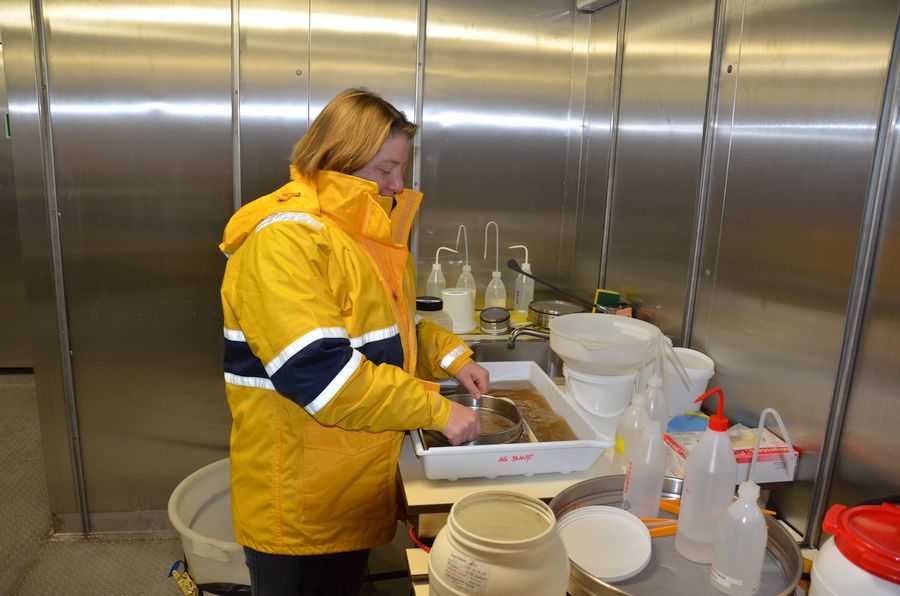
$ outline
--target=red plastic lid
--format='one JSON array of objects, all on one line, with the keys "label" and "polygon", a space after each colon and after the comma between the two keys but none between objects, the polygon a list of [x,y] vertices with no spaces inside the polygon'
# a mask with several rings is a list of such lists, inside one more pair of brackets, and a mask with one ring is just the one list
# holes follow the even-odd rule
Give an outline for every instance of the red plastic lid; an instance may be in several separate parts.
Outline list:
[{"label": "red plastic lid", "polygon": [[851,508],[838,504],[831,507],[827,513],[822,526],[823,530],[834,535],[835,544],[843,555],[858,567],[870,573],[895,584],[900,584],[900,507],[887,503],[877,506],[859,506]]},{"label": "red plastic lid", "polygon": [[708,391],[693,401],[698,404],[715,393],[718,393],[718,402],[717,413],[710,416],[708,426],[710,430],[721,432],[727,431],[729,427],[729,420],[723,415],[724,401],[724,395],[721,389],[717,387]]}]

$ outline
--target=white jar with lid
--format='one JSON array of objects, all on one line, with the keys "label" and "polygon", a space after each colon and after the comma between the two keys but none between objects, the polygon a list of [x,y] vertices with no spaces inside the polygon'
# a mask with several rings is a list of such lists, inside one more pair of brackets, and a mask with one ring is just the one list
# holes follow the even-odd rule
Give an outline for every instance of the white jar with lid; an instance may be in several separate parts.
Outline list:
[{"label": "white jar with lid", "polygon": [[431,596],[460,596],[474,594],[489,596],[520,596],[524,594],[539,594],[543,596],[562,596],[566,594],[569,577],[569,558],[557,533],[555,516],[548,506],[535,498],[509,491],[484,491],[465,496],[452,506],[446,526],[438,533],[429,556],[429,589]]},{"label": "white jar with lid", "polygon": [[443,302],[441,298],[432,296],[420,296],[416,298],[416,311],[417,321],[420,319],[430,321],[435,324],[440,326],[451,332],[453,331],[453,322],[449,315],[443,309]]},{"label": "white jar with lid", "polygon": [[823,531],[833,534],[821,547],[812,568],[809,596],[896,596],[900,591],[900,507],[887,503],[878,506],[858,506],[849,509],[839,504],[832,506],[827,513],[822,526]]}]

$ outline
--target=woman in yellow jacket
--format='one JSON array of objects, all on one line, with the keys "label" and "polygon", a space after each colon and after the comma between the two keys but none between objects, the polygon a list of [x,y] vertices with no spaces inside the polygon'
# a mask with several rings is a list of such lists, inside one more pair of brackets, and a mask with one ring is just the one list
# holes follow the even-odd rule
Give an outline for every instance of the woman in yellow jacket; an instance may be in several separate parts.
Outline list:
[{"label": "woman in yellow jacket", "polygon": [[357,594],[370,548],[391,541],[396,529],[397,488],[396,467],[404,431],[419,428],[442,431],[454,445],[476,438],[480,432],[474,412],[440,396],[434,383],[419,379],[455,376],[468,391],[478,397],[488,390],[488,373],[470,359],[471,351],[455,336],[426,321],[415,324],[414,273],[406,241],[422,195],[404,188],[402,175],[417,126],[377,94],[352,88],[331,100],[292,151],[292,181],[243,207],[228,222],[220,248],[229,258],[221,290],[224,314],[226,392],[233,419],[230,450],[232,510],[236,540],[243,545],[256,595]]}]

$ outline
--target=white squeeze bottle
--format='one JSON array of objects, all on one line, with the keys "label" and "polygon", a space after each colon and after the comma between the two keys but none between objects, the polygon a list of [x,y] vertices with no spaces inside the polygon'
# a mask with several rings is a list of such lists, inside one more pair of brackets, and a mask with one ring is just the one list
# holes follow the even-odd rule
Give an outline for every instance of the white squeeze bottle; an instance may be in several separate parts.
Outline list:
[{"label": "white squeeze bottle", "polygon": [[470,290],[473,296],[473,303],[477,301],[477,286],[476,281],[471,271],[471,267],[469,263],[468,250],[467,231],[464,224],[459,225],[456,246],[458,252],[459,246],[460,235],[462,235],[464,242],[464,251],[465,259],[462,272],[457,280],[456,287],[464,288]]},{"label": "white squeeze bottle", "polygon": [[669,419],[669,411],[668,402],[662,388],[663,384],[663,378],[654,373],[647,382],[648,403],[647,408],[651,419],[658,421],[665,432],[667,428]]},{"label": "white squeeze bottle", "polygon": [[713,548],[718,522],[732,502],[737,474],[737,466],[728,431],[729,420],[723,416],[724,396],[720,388],[714,388],[693,401],[697,404],[717,392],[719,399],[717,414],[710,416],[708,427],[691,452],[686,462],[675,544],[676,550],[684,557],[694,562],[709,564],[712,560]]},{"label": "white squeeze bottle", "polygon": [[652,419],[647,422],[640,435],[628,449],[628,461],[623,498],[623,508],[639,518],[658,517],[659,505],[663,484],[667,459],[663,442],[663,430],[658,421]]},{"label": "white squeeze bottle", "polygon": [[426,282],[426,295],[440,297],[442,292],[446,287],[446,283],[439,260],[440,251],[445,250],[456,254],[456,251],[447,247],[439,247],[436,252],[435,257],[435,261],[433,265],[432,270]]},{"label": "white squeeze bottle", "polygon": [[716,534],[712,564],[710,571],[710,580],[713,586],[723,593],[738,596],[747,596],[756,594],[760,583],[767,542],[767,526],[765,518],[758,505],[760,490],[758,485],[753,482],[753,473],[758,456],[762,432],[767,414],[771,413],[775,418],[785,439],[789,441],[786,430],[779,414],[774,409],[766,408],[761,414],[759,421],[754,449],[747,480],[741,483],[738,490],[738,500],[729,506],[719,523]]},{"label": "white squeeze bottle", "polygon": [[647,398],[646,394],[640,392],[633,394],[631,403],[624,412],[616,428],[615,449],[613,460],[613,473],[622,474],[626,472],[628,460],[626,453],[626,449],[635,442],[650,418],[646,407],[647,403]]},{"label": "white squeeze bottle", "polygon": [[718,525],[710,574],[710,583],[722,593],[741,596],[750,596],[757,593],[760,581],[767,540],[767,530],[765,518],[757,503],[761,491],[758,485],[749,481],[745,481],[740,484],[738,491],[738,499],[727,509]]},{"label": "white squeeze bottle", "polygon": [[[514,311],[521,313],[527,313],[529,305],[533,301],[534,289],[534,280],[520,273],[516,278],[515,287],[515,292]],[[525,250],[525,260],[521,266],[522,271],[531,274],[532,272],[528,257],[528,250],[526,246],[522,245],[514,245],[507,247],[510,249],[517,248],[521,248]]]},{"label": "white squeeze bottle", "polygon": [[492,223],[495,228],[495,269],[492,273],[492,278],[485,291],[484,304],[484,308],[496,307],[507,308],[506,299],[506,292],[499,269],[499,226],[493,221],[489,221],[485,228],[485,241],[484,258],[487,259],[488,230]]}]

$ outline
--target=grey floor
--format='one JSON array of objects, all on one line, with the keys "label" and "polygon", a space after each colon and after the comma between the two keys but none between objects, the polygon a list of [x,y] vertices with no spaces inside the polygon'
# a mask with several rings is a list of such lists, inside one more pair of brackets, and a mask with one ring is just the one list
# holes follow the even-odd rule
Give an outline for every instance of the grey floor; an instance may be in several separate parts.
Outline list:
[{"label": "grey floor", "polygon": [[[85,537],[53,534],[49,507],[33,375],[4,374],[0,370],[0,595],[19,596],[94,596],[100,594],[115,596],[179,596],[183,592],[167,574],[173,562],[183,558],[181,541],[176,533],[151,535],[113,534]],[[398,535],[393,543],[374,550],[369,565],[371,573],[380,573],[405,569],[403,549],[408,547],[402,528],[398,528]],[[364,584],[362,595],[407,596],[410,592],[409,579],[400,579]]]}]

